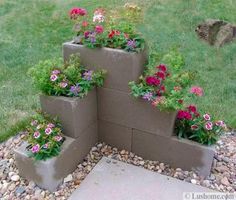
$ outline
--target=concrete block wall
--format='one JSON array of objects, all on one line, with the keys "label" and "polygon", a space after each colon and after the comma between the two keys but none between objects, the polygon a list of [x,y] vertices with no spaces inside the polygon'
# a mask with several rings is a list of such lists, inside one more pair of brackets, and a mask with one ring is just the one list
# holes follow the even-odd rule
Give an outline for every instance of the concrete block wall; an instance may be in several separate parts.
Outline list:
[{"label": "concrete block wall", "polygon": [[137,81],[139,77],[143,72],[145,63],[147,58],[145,52],[141,53],[128,53],[121,50],[105,48],[99,49],[89,49],[79,45],[68,42],[63,44],[63,57],[66,62],[72,54],[80,54],[82,64],[89,68],[94,70],[99,69],[103,69],[107,70],[107,74],[104,86],[97,89],[98,123],[98,135],[99,141],[108,143],[113,146],[133,152],[147,159],[153,160],[157,160],[168,163],[176,167],[181,167],[185,170],[196,170],[201,176],[209,176],[214,154],[214,149],[186,140],[179,140],[173,134],[176,112],[168,113],[159,111],[143,100],[131,97],[128,85],[129,81]]}]

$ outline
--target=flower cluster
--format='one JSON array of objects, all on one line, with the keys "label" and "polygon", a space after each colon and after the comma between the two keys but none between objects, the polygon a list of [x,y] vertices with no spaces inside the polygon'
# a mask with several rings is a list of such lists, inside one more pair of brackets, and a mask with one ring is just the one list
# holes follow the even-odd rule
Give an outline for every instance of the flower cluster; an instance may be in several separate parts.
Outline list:
[{"label": "flower cluster", "polygon": [[207,113],[202,114],[198,111],[196,106],[194,105],[189,105],[186,109],[182,110],[179,110],[177,115],[176,130],[178,136],[190,139],[200,143],[203,144],[211,145],[215,143],[220,135],[226,128],[226,124],[221,120],[219,120],[215,121],[211,115]]},{"label": "flower cluster", "polygon": [[108,20],[105,15],[106,14],[105,10],[101,8],[97,8],[93,13],[93,17],[89,17],[86,10],[82,8],[72,8],[69,13],[71,19],[75,22],[74,29],[77,33],[77,37],[74,40],[75,43],[86,45],[86,46],[91,48],[102,47],[106,47],[123,49],[128,51],[132,51],[136,52],[142,50],[144,47],[144,40],[139,34],[135,32],[134,28],[131,27],[131,24],[122,22],[123,23],[114,23],[114,20]]},{"label": "flower cluster", "polygon": [[166,65],[162,64],[156,66],[154,72],[152,70],[152,73],[140,78],[140,82],[137,84],[133,82],[130,82],[130,86],[132,90],[133,97],[140,97],[150,102],[153,106],[157,107],[161,110],[177,110],[183,108],[183,104],[190,95],[187,90],[191,82],[191,75],[187,72],[183,72],[176,74],[171,75]]},{"label": "flower cluster", "polygon": [[103,84],[105,71],[101,70],[95,71],[87,69],[80,64],[79,58],[74,57],[69,63],[62,64],[60,60],[49,60],[41,62],[30,70],[30,74],[34,81],[37,87],[44,93],[48,95],[67,96],[74,96],[82,98],[85,95],[96,86],[102,86]]},{"label": "flower cluster", "polygon": [[28,152],[29,150],[29,155],[37,160],[45,160],[47,159],[58,155],[60,151],[62,145],[65,139],[62,134],[60,126],[55,120],[47,119],[44,116],[40,115],[36,115],[32,120],[30,124],[27,128],[27,139],[26,139],[29,145],[27,147]]}]

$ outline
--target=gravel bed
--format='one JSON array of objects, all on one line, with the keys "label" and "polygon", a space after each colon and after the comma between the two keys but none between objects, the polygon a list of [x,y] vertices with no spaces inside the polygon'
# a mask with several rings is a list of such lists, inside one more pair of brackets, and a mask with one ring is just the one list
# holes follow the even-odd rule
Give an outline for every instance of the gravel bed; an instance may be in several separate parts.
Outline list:
[{"label": "gravel bed", "polygon": [[46,190],[43,190],[36,186],[34,182],[25,180],[18,175],[18,170],[16,167],[13,153],[13,149],[20,145],[24,136],[23,132],[17,136],[8,140],[0,145],[0,199],[5,200],[14,200],[18,199],[33,200],[50,199],[63,200],[67,199],[75,189],[79,187],[80,184],[86,176],[103,156],[105,156],[132,164],[138,166],[169,176],[171,176],[190,183],[204,186],[222,192],[232,192],[236,191],[236,135],[232,133],[228,133],[221,137],[216,146],[216,152],[211,175],[205,179],[202,178],[192,171],[184,171],[179,168],[172,168],[168,165],[155,161],[144,160],[133,153],[124,150],[118,151],[119,150],[103,143],[100,143],[93,147],[85,159],[83,163],[79,164],[76,170],[71,174],[66,177],[56,192],[52,193]]}]

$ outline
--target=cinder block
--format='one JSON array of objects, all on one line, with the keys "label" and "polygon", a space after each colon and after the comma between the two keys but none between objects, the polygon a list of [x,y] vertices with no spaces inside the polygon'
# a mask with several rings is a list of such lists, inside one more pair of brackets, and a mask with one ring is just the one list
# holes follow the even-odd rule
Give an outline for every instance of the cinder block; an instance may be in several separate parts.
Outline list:
[{"label": "cinder block", "polygon": [[139,77],[142,73],[147,59],[146,51],[139,53],[130,53],[123,50],[108,48],[103,48],[91,49],[87,48],[82,45],[74,44],[71,42],[67,42],[63,44],[63,56],[65,61],[69,60],[70,55],[78,53],[81,55],[81,60],[82,64],[91,69],[103,69],[107,70],[107,75],[104,84],[104,88],[110,88],[128,92],[130,90],[128,84],[131,81],[137,81]]},{"label": "cinder block", "polygon": [[215,151],[214,152],[214,147],[209,147],[198,144],[198,143],[183,139],[179,139],[174,136],[170,138],[156,135],[152,134],[146,132],[133,129],[132,146],[132,151],[140,156],[144,157],[146,159],[153,160],[157,160],[161,162],[167,163],[174,167],[179,167],[185,170],[193,170],[197,171],[200,175],[205,177],[209,175],[211,170],[212,165]]},{"label": "cinder block", "polygon": [[97,120],[97,102],[96,89],[91,90],[87,96],[81,99],[77,97],[50,96],[42,95],[40,97],[41,106],[43,111],[51,115],[51,116],[58,117],[62,125],[64,134],[70,137],[75,138],[79,137],[87,128]]},{"label": "cinder block", "polygon": [[98,123],[98,133],[99,141],[104,142],[119,149],[124,149],[130,151],[131,151],[132,130],[131,128],[122,126],[120,125],[105,121],[101,120],[99,120]]},{"label": "cinder block", "polygon": [[132,112],[133,104],[133,100],[129,94],[128,93],[115,90],[106,88],[98,88],[98,119],[128,127],[132,127],[132,121],[134,117]]},{"label": "cinder block", "polygon": [[25,178],[33,181],[40,187],[48,190],[52,192],[56,190],[57,186],[61,183],[66,176],[74,171],[79,163],[82,162],[85,157],[89,152],[90,148],[96,144],[98,140],[97,133],[97,123],[95,123],[87,129],[83,135],[76,139],[71,138],[66,136],[66,139],[62,146],[61,152],[60,152],[59,156],[43,161],[36,161],[32,158],[29,158],[26,149],[27,143],[23,143],[19,148],[15,150],[15,156],[16,164],[19,170],[20,175]]},{"label": "cinder block", "polygon": [[139,99],[133,98],[133,110],[132,108],[133,118],[132,127],[136,129],[159,135],[170,137],[174,134],[174,128],[177,112],[174,111],[172,112],[161,111],[153,106],[148,102],[142,99]]}]

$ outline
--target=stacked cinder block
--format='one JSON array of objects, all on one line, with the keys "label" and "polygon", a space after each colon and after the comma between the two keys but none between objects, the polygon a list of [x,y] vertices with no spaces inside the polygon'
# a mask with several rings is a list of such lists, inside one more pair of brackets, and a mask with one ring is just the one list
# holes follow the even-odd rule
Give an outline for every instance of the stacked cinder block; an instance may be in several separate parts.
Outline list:
[{"label": "stacked cinder block", "polygon": [[174,125],[176,114],[175,112],[170,113],[164,112],[160,112],[142,99],[134,99],[130,94],[130,90],[128,84],[131,81],[137,81],[139,76],[142,74],[146,60],[145,52],[137,53],[128,53],[122,50],[106,48],[98,49],[88,49],[83,46],[68,42],[63,44],[63,54],[65,62],[69,59],[70,55],[80,53],[82,64],[91,69],[103,69],[107,70],[107,74],[104,86],[98,89],[97,95],[98,105],[98,137],[99,141],[108,143],[113,146],[133,152],[147,159],[156,160],[168,163],[175,167],[180,167],[185,170],[196,170],[201,175],[205,176],[209,175],[213,159],[214,153],[213,149],[188,140],[179,140],[173,134]]},{"label": "stacked cinder block", "polygon": [[25,143],[19,148],[15,150],[16,163],[19,170],[19,174],[24,177],[35,182],[39,186],[54,192],[57,187],[67,175],[74,171],[79,163],[82,162],[85,157],[89,152],[92,146],[93,146],[98,142],[97,125],[97,99],[96,88],[95,90],[90,91],[86,97],[82,99],[74,97],[75,98],[65,97],[48,96],[42,95],[40,98],[42,110],[52,116],[59,118],[62,124],[63,133],[66,135],[66,139],[61,148],[59,156],[43,161],[34,161],[34,159],[28,157],[26,149],[27,143]]}]

